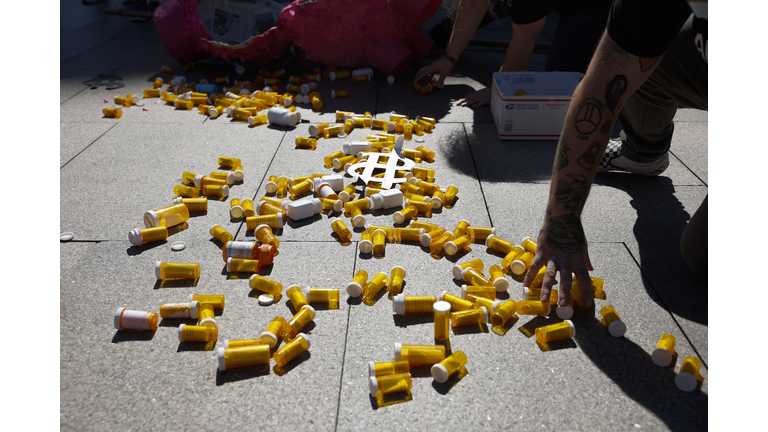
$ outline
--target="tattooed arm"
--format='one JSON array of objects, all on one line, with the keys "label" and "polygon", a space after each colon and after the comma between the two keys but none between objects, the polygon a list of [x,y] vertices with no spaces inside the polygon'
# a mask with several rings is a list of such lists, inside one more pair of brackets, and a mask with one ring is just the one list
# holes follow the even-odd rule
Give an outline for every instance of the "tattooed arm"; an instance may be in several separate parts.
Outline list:
[{"label": "tattooed arm", "polygon": [[541,300],[547,301],[556,275],[560,271],[559,305],[564,306],[569,303],[571,287],[574,273],[581,289],[581,296],[588,306],[592,303],[591,284],[588,271],[593,270],[588,255],[587,241],[581,222],[581,214],[596,173],[597,166],[606,148],[616,117],[624,102],[652,73],[661,57],[649,59],[636,56],[625,51],[610,38],[606,32],[601,39],[584,78],[574,93],[564,124],[553,167],[549,200],[538,237],[537,253],[523,283],[523,287],[528,287],[541,267],[547,267],[542,287]]}]

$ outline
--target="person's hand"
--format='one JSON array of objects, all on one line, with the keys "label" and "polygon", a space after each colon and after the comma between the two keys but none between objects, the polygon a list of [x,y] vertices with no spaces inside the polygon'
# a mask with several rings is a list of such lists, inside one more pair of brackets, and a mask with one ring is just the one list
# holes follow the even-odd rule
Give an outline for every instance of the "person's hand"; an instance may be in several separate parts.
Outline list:
[{"label": "person's hand", "polygon": [[453,63],[449,60],[441,57],[432,63],[421,68],[416,74],[414,81],[419,83],[424,77],[430,76],[439,75],[438,86],[442,87],[445,79],[451,71],[453,67]]},{"label": "person's hand", "polygon": [[485,88],[480,90],[470,93],[463,98],[456,102],[458,106],[462,106],[479,107],[486,106],[490,104],[491,96],[491,88]]},{"label": "person's hand", "polygon": [[579,285],[584,304],[590,306],[593,302],[589,272],[594,270],[590,262],[586,238],[579,217],[572,213],[559,216],[547,215],[537,240],[537,250],[533,261],[523,281],[523,286],[528,288],[542,266],[546,266],[545,274],[542,285],[540,300],[545,301],[549,300],[551,289],[555,281],[556,274],[560,272],[560,286],[558,304],[563,307],[569,304],[573,279],[574,274]]}]

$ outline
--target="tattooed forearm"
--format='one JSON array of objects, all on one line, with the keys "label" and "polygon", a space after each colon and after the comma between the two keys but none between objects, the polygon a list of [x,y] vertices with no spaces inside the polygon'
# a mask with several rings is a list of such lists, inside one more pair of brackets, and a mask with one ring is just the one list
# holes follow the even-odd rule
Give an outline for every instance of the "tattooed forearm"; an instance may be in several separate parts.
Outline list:
[{"label": "tattooed forearm", "polygon": [[618,74],[607,84],[605,93],[606,103],[606,108],[611,112],[615,114],[617,105],[621,97],[625,92],[628,86],[628,81],[625,75]]},{"label": "tattooed forearm", "polygon": [[589,171],[591,171],[597,159],[600,142],[593,142],[584,154],[578,159],[577,164]]},{"label": "tattooed forearm", "polygon": [[603,113],[605,111],[605,107],[599,99],[592,97],[587,97],[579,103],[574,120],[574,124],[575,128],[578,133],[577,138],[584,140],[589,140],[589,135],[596,131],[602,123]]},{"label": "tattooed forearm", "polygon": [[589,190],[589,185],[584,176],[573,174],[569,174],[568,177],[572,180],[569,182],[563,179],[558,182],[555,193],[556,202],[562,204],[565,211],[572,212],[580,210],[582,205],[588,194]]},{"label": "tattooed forearm", "polygon": [[560,170],[569,164],[569,160],[566,153],[570,150],[567,144],[566,144],[564,140],[558,148],[558,153],[555,160],[554,169],[553,173]]},{"label": "tattooed forearm", "polygon": [[549,222],[546,234],[546,242],[549,247],[570,254],[583,252],[586,242],[584,233],[579,219],[572,212],[561,216],[554,216],[549,218]]}]

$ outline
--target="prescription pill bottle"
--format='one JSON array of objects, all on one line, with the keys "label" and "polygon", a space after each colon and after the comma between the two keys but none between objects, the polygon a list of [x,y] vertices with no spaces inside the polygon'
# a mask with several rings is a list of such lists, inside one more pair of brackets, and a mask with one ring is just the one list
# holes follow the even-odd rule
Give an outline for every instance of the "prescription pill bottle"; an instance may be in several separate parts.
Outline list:
[{"label": "prescription pill bottle", "polygon": [[154,312],[149,312],[130,310],[123,307],[118,308],[114,316],[114,327],[119,330],[129,329],[138,330],[144,330],[155,331],[158,325],[159,315]]}]

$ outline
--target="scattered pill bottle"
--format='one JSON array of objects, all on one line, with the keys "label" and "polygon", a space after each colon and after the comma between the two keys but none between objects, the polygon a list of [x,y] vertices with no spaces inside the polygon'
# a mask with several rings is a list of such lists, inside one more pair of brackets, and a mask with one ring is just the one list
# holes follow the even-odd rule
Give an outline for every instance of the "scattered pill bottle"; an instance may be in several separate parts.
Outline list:
[{"label": "scattered pill bottle", "polygon": [[600,312],[602,317],[602,323],[607,327],[610,334],[615,337],[620,337],[624,335],[627,329],[625,324],[620,318],[613,307],[609,305],[607,305],[602,308]]},{"label": "scattered pill bottle", "polygon": [[263,244],[267,244],[272,245],[275,249],[279,249],[279,241],[274,235],[271,228],[267,224],[263,224],[258,226],[254,230],[254,234],[258,241]]},{"label": "scattered pill bottle", "polygon": [[129,310],[123,307],[117,309],[114,316],[114,327],[119,330],[131,329],[134,330],[142,330],[155,331],[157,328],[159,319],[159,315],[154,312],[148,312],[133,310]]},{"label": "scattered pill bottle", "polygon": [[412,387],[411,373],[400,373],[402,374],[397,374],[373,377],[369,377],[369,387],[370,395],[375,398],[381,395],[410,391]]},{"label": "scattered pill bottle", "polygon": [[294,338],[303,328],[307,324],[315,318],[315,309],[308,305],[305,305],[288,321],[285,327],[286,329],[285,334],[289,338]]},{"label": "scattered pill bottle", "polygon": [[309,304],[308,300],[303,291],[299,286],[295,285],[289,288],[286,293],[293,306],[295,311],[301,310],[302,307]]},{"label": "scattered pill bottle", "polygon": [[353,297],[357,297],[361,295],[363,288],[367,283],[368,279],[368,274],[363,270],[358,270],[353,279],[347,286],[347,292],[349,296]]},{"label": "scattered pill bottle", "polygon": [[325,303],[338,304],[340,297],[340,290],[337,288],[325,288],[307,287],[302,290],[303,296],[311,303]]},{"label": "scattered pill bottle", "polygon": [[671,364],[673,357],[676,340],[671,334],[663,334],[660,338],[655,349],[652,353],[651,358],[655,365],[662,367],[666,367]]},{"label": "scattered pill bottle", "polygon": [[210,232],[211,236],[218,240],[223,244],[225,244],[230,241],[234,241],[234,236],[223,228],[217,224],[212,226]]},{"label": "scattered pill bottle", "polygon": [[244,214],[244,211],[241,205],[240,199],[234,198],[230,200],[230,217],[233,218],[242,218]]},{"label": "scattered pill bottle", "polygon": [[246,199],[242,200],[241,205],[243,209],[243,215],[246,217],[250,217],[255,216],[256,213],[254,208],[254,204],[252,200],[250,199]]},{"label": "scattered pill bottle", "polygon": [[487,323],[489,319],[489,315],[487,309],[482,306],[470,309],[453,312],[450,314],[450,318],[452,327],[456,327],[482,324]]},{"label": "scattered pill bottle", "polygon": [[448,340],[449,336],[450,322],[451,304],[445,301],[437,301],[433,303],[434,323],[434,338],[437,340]]},{"label": "scattered pill bottle", "polygon": [[[373,299],[384,286],[386,286],[389,281],[388,276],[384,272],[379,272],[367,283],[363,287],[362,292],[363,296],[367,299]],[[374,247],[375,250],[375,244]]]},{"label": "scattered pill bottle", "polygon": [[459,311],[478,308],[477,306],[472,302],[449,293],[447,291],[443,291],[437,298],[438,301],[448,302],[451,306],[451,311]]},{"label": "scattered pill bottle", "polygon": [[462,278],[468,285],[487,286],[492,286],[492,283],[473,267],[468,267],[463,270],[462,274]]},{"label": "scattered pill bottle", "polygon": [[144,217],[145,226],[148,228],[163,226],[168,228],[185,222],[189,219],[189,211],[186,205],[179,203],[170,206],[155,210],[152,210],[145,212]]},{"label": "scattered pill bottle", "polygon": [[277,343],[280,338],[284,336],[286,329],[287,323],[285,319],[280,316],[276,316],[271,322],[266,329],[261,335],[260,338],[265,341],[269,348],[273,348]]},{"label": "scattered pill bottle", "polygon": [[445,383],[451,375],[455,373],[467,363],[466,355],[461,351],[456,351],[439,363],[434,364],[430,370],[434,380],[440,383]]},{"label": "scattered pill bottle", "polygon": [[178,337],[180,342],[209,342],[216,341],[218,336],[218,328],[215,326],[203,326],[180,324],[178,331]]},{"label": "scattered pill bottle", "polygon": [[575,327],[570,319],[562,322],[536,328],[535,333],[536,339],[538,343],[543,344],[549,342],[563,339],[572,338],[575,334]]},{"label": "scattered pill bottle", "polygon": [[433,308],[438,299],[434,296],[426,296],[397,294],[393,298],[392,308],[395,313],[399,315],[402,315],[414,313],[433,313]]},{"label": "scattered pill bottle", "polygon": [[493,265],[489,270],[492,282],[498,292],[502,292],[507,290],[509,286],[509,282],[506,278],[501,267],[497,265]]},{"label": "scattered pill bottle", "polygon": [[405,270],[401,266],[396,266],[392,268],[388,286],[388,291],[394,295],[398,294],[402,291],[404,278],[406,274]]},{"label": "scattered pill bottle", "polygon": [[224,348],[233,348],[253,346],[263,345],[268,346],[260,337],[256,339],[252,339],[230,340],[224,340],[223,342]]},{"label": "scattered pill bottle", "polygon": [[488,286],[466,285],[466,284],[461,286],[461,298],[466,299],[468,295],[486,298],[486,299],[495,300],[497,291],[494,286]]},{"label": "scattered pill bottle", "polygon": [[164,304],[160,306],[160,318],[199,318],[200,303],[194,300],[186,303],[178,303]]},{"label": "scattered pill bottle", "polygon": [[219,371],[225,371],[233,368],[258,365],[269,364],[271,360],[270,345],[255,345],[249,346],[230,348],[218,348],[218,357]]},{"label": "scattered pill bottle", "polygon": [[444,248],[446,254],[452,256],[463,250],[467,249],[472,242],[471,236],[465,234],[460,236],[453,240],[445,243]]},{"label": "scattered pill bottle", "polygon": [[401,360],[399,361],[394,361],[376,362],[370,361],[368,365],[369,377],[378,377],[406,373],[410,373],[410,366],[409,361]]},{"label": "scattered pill bottle", "polygon": [[488,248],[504,254],[509,254],[512,249],[514,245],[513,244],[494,235],[489,235],[486,239],[485,244]]},{"label": "scattered pill bottle", "polygon": [[284,203],[284,210],[291,219],[295,221],[306,219],[318,214],[322,211],[322,201],[318,198],[312,198],[310,199],[305,199]]},{"label": "scattered pill bottle", "polygon": [[551,311],[551,306],[548,302],[544,302],[537,300],[523,300],[516,303],[516,312],[520,315],[529,315],[548,316]]},{"label": "scattered pill bottle", "polygon": [[394,343],[394,360],[407,360],[411,367],[419,365],[430,365],[438,363],[445,359],[445,346],[441,345],[411,345],[398,343]]},{"label": "scattered pill bottle", "polygon": [[700,369],[702,364],[700,360],[694,356],[689,356],[684,359],[679,372],[675,378],[675,383],[678,388],[683,391],[688,392],[695,390],[702,379],[700,373]]},{"label": "scattered pill bottle", "polygon": [[256,273],[260,272],[262,264],[259,260],[254,259],[234,258],[228,258],[226,264],[226,271],[230,273]]},{"label": "scattered pill bottle", "polygon": [[140,229],[136,228],[128,232],[129,242],[133,245],[140,246],[146,243],[165,240],[168,238],[168,231],[166,227],[160,225],[160,227]]},{"label": "scattered pill bottle", "polygon": [[526,252],[523,247],[519,245],[515,245],[505,256],[502,260],[501,263],[502,268],[509,269],[513,261],[517,260]]},{"label": "scattered pill bottle", "polygon": [[490,318],[492,325],[499,327],[503,326],[508,320],[515,316],[516,308],[516,301],[509,299],[500,305],[492,314]]},{"label": "scattered pill bottle", "polygon": [[530,237],[526,237],[526,238],[522,240],[521,244],[526,251],[530,252],[535,255],[535,254],[537,250],[537,243]]},{"label": "scattered pill bottle", "polygon": [[190,294],[188,300],[191,301],[198,301],[202,305],[211,305],[214,309],[219,310],[223,310],[225,303],[225,296],[223,295],[214,294],[208,295]]},{"label": "scattered pill bottle", "polygon": [[200,279],[201,267],[199,263],[189,263],[167,262],[157,261],[155,267],[157,280],[188,279]]},{"label": "scattered pill bottle", "polygon": [[447,231],[438,238],[432,237],[433,239],[429,246],[431,253],[436,255],[440,254],[443,250],[446,243],[455,239],[454,235],[450,232]]},{"label": "scattered pill bottle", "polygon": [[496,231],[495,227],[479,227],[469,226],[466,233],[472,237],[473,241],[485,241],[491,235],[495,235]]},{"label": "scattered pill bottle", "polygon": [[530,266],[534,258],[534,254],[530,252],[526,251],[518,258],[511,262],[509,268],[512,273],[519,276],[524,274]]},{"label": "scattered pill bottle", "polygon": [[288,363],[310,348],[310,342],[306,334],[299,332],[293,340],[282,347],[274,353],[273,357],[277,366],[282,368]]},{"label": "scattered pill bottle", "polygon": [[265,293],[270,294],[276,297],[282,293],[282,284],[276,282],[258,275],[252,275],[249,281],[249,288],[260,291]]},{"label": "scattered pill bottle", "polygon": [[342,241],[350,241],[352,237],[352,233],[345,225],[342,220],[337,220],[333,222],[332,227],[333,230],[338,236]]}]

